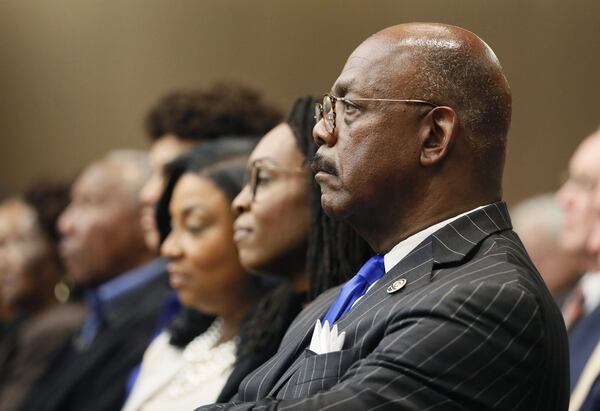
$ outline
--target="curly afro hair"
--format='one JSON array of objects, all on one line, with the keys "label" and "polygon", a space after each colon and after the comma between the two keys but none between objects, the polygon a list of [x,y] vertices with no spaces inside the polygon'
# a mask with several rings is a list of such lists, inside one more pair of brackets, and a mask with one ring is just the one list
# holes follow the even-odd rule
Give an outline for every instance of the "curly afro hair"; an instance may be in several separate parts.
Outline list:
[{"label": "curly afro hair", "polygon": [[226,82],[220,81],[205,89],[193,90],[181,90],[165,95],[149,111],[145,120],[145,125],[148,136],[154,141],[170,133],[184,140],[201,141],[214,139],[222,136],[237,135],[262,135],[282,121],[282,114],[278,108],[265,102],[260,92],[234,82]]}]

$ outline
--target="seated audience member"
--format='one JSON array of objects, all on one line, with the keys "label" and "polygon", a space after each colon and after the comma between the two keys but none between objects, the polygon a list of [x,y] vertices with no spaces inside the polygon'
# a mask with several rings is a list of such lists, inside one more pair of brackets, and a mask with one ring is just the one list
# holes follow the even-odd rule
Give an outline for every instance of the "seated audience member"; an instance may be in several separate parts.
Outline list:
[{"label": "seated audience member", "polygon": [[222,139],[218,141],[203,144],[184,157],[177,160],[168,167],[171,176],[158,209],[161,222],[161,234],[164,239],[161,249],[162,255],[168,259],[169,280],[183,306],[216,318],[211,326],[192,329],[193,323],[183,324],[175,320],[171,329],[160,334],[152,343],[145,354],[138,379],[123,410],[139,410],[192,409],[194,405],[215,402],[233,368],[238,351],[240,323],[264,293],[264,288],[241,266],[233,238],[233,218],[230,202],[242,188],[246,158],[253,144],[249,139]]},{"label": "seated audience member", "polygon": [[[571,368],[571,392],[570,411],[591,411],[600,409],[600,384],[598,380],[600,368],[600,207],[600,130],[586,138],[578,148],[571,161],[569,169],[569,177],[559,196],[562,200],[567,212],[572,214],[572,224],[569,228],[574,232],[577,228],[581,236],[581,241],[585,241],[587,250],[592,260],[589,266],[589,271],[581,279],[578,286],[574,289],[570,298],[565,303],[565,314],[578,314],[579,318],[571,327],[569,336]],[[572,234],[568,231],[565,235]]]},{"label": "seated audience member", "polygon": [[321,203],[326,213],[349,223],[377,252],[345,286],[327,291],[303,309],[288,329],[275,356],[244,379],[231,403],[203,406],[198,410],[388,410],[475,410],[552,411],[565,410],[568,403],[568,348],[565,328],[559,311],[510,224],[505,203],[501,201],[503,164],[511,111],[511,93],[500,64],[490,47],[474,34],[458,27],[429,23],[410,23],[387,28],[365,40],[349,57],[338,79],[317,110],[319,120],[312,133],[319,147],[312,165],[322,191]]},{"label": "seated audience member", "polygon": [[[596,132],[585,138],[577,148],[569,163],[567,179],[557,193],[557,200],[565,212],[565,218],[561,233],[561,242],[564,248],[580,254],[585,261],[586,272],[567,297],[563,306],[563,314],[568,330],[572,330],[582,318],[594,311],[600,301],[596,290],[600,288],[600,278],[597,274],[599,267],[595,265],[594,257],[586,251],[586,244],[594,221],[593,200],[593,194],[600,178],[600,132]],[[572,375],[571,384],[575,383]]]},{"label": "seated audience member", "polygon": [[233,206],[238,216],[235,223],[235,237],[243,266],[260,276],[281,279],[282,283],[260,302],[254,314],[244,325],[245,337],[236,369],[220,396],[219,401],[229,400],[236,392],[241,380],[275,354],[280,342],[292,321],[307,302],[329,288],[345,281],[372,253],[370,247],[347,224],[333,220],[323,213],[320,203],[320,190],[308,165],[312,161],[316,147],[311,140],[314,123],[314,98],[305,97],[296,100],[285,122],[279,125],[262,138],[250,157],[248,181],[244,189],[234,201]]},{"label": "seated audience member", "polygon": [[82,323],[84,308],[77,304],[60,304],[54,291],[63,274],[63,268],[59,258],[58,247],[59,238],[56,228],[56,219],[69,202],[69,188],[67,184],[48,182],[40,182],[29,188],[23,198],[14,197],[0,203],[0,295],[10,311],[16,315],[10,330],[0,340],[0,410],[7,411],[15,410],[32,384],[46,369],[56,352],[66,343],[72,334]]},{"label": "seated audience member", "polygon": [[[252,138],[263,134],[275,125],[282,116],[275,107],[267,104],[258,92],[250,88],[234,83],[217,82],[208,88],[173,92],[162,97],[148,112],[145,119],[146,133],[152,143],[149,153],[152,173],[140,192],[141,210],[141,223],[147,247],[154,253],[158,253],[158,242],[159,236],[155,223],[155,208],[164,188],[165,180],[164,169],[165,165],[201,142],[215,140],[225,136],[237,135]],[[169,293],[164,301],[153,337],[164,328],[181,308],[175,293]],[[139,371],[139,363],[132,371],[127,383],[127,392],[131,391]],[[212,322],[212,318],[189,313],[199,324]]]},{"label": "seated audience member", "polygon": [[122,150],[111,153],[87,166],[75,181],[72,189],[71,202],[59,218],[58,226],[61,237],[61,254],[68,274],[75,286],[84,290],[87,312],[83,325],[45,374],[30,391],[21,409],[34,411],[103,410],[118,410],[123,404],[125,381],[132,367],[139,362],[155,326],[157,314],[168,287],[162,269],[158,269],[145,244],[139,221],[138,192],[149,176],[149,165],[146,153],[129,150]]},{"label": "seated audience member", "polygon": [[[304,97],[296,102],[285,123],[277,127],[263,138],[253,153],[250,165],[250,177],[244,190],[235,200],[234,209],[240,214],[238,231],[251,232],[250,236],[240,240],[240,259],[243,265],[259,274],[280,278],[284,281],[279,287],[263,299],[244,322],[241,328],[235,365],[218,399],[226,400],[236,393],[240,380],[259,366],[275,352],[288,326],[307,300],[307,292],[317,293],[342,280],[348,270],[353,270],[370,255],[370,248],[346,226],[330,220],[323,212],[320,206],[318,188],[306,166],[312,158],[315,148],[312,142],[311,130],[314,123],[314,100]],[[142,396],[151,397],[152,391],[144,388],[146,378],[142,378],[125,407],[127,411],[141,408]],[[260,169],[260,175],[256,174],[254,159],[264,159],[272,167]],[[159,366],[152,370],[152,375],[160,376]],[[171,345],[178,345],[171,335]],[[164,201],[158,210],[165,210]],[[156,381],[164,377],[149,377]],[[158,222],[169,220],[163,217]]]},{"label": "seated audience member", "polygon": [[582,257],[581,252],[576,252],[571,249],[565,249],[563,244],[560,240],[564,217],[564,213],[553,194],[543,194],[525,200],[513,207],[510,213],[514,231],[518,234],[534,264],[542,276],[550,292],[560,306],[564,300],[565,296],[581,276],[587,269],[586,262],[588,258]]}]

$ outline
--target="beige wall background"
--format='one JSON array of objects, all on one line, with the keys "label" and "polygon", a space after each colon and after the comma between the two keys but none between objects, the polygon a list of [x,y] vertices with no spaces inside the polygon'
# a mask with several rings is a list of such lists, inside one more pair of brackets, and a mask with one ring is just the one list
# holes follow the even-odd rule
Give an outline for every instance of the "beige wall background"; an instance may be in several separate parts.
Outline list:
[{"label": "beige wall background", "polygon": [[141,124],[144,112],[159,96],[175,88],[201,86],[221,78],[240,79],[263,90],[268,98],[285,109],[297,95],[328,91],[349,53],[368,35],[384,27],[405,21],[437,21],[459,25],[477,33],[493,47],[504,66],[514,93],[514,110],[505,180],[505,197],[511,202],[557,187],[558,177],[579,141],[600,125],[598,103],[600,67],[600,2],[596,0],[429,0],[415,1],[391,0],[11,0],[0,0],[0,184],[18,191],[30,180],[43,176],[69,177],[109,149],[120,147],[147,147]]}]

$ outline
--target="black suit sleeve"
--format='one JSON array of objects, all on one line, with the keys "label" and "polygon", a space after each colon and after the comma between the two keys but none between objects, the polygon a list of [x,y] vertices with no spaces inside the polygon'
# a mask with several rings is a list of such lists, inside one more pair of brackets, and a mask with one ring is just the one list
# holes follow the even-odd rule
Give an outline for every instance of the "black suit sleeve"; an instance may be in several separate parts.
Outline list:
[{"label": "black suit sleeve", "polygon": [[[254,403],[215,404],[197,410],[338,410],[343,411],[381,409],[432,411],[507,409],[532,393],[528,384],[516,384],[517,380],[524,380],[541,366],[531,353],[543,348],[544,338],[539,304],[531,294],[517,285],[480,282],[442,289],[429,294],[407,314],[389,317],[386,332],[375,350],[352,365],[336,384],[327,390],[310,394],[304,398],[280,400],[268,397]],[[292,390],[314,392],[305,384],[319,384],[319,380],[313,376],[309,379],[297,381]],[[513,387],[513,390],[501,391],[495,387]],[[507,363],[514,364],[510,369],[505,368]],[[291,388],[285,385],[282,390]]]}]

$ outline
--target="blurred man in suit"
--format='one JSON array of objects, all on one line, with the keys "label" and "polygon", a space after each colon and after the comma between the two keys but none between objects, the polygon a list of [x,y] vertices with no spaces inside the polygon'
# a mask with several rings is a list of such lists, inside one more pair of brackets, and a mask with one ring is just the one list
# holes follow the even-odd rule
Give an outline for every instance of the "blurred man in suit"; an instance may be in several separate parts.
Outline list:
[{"label": "blurred man in suit", "polygon": [[55,360],[49,370],[30,391],[22,410],[48,411],[87,410],[119,410],[124,399],[125,381],[132,367],[140,360],[155,325],[158,310],[167,290],[167,282],[146,246],[139,222],[139,190],[148,178],[150,170],[146,153],[123,149],[111,153],[87,166],[73,184],[71,203],[59,218],[58,227],[62,236],[61,252],[68,274],[75,286],[84,291],[88,310],[83,326]]},{"label": "blurred man in suit", "polygon": [[534,264],[542,276],[548,288],[558,305],[561,306],[574,285],[587,269],[588,258],[579,250],[566,247],[562,240],[562,230],[565,218],[565,212],[558,203],[554,194],[548,193],[528,198],[513,207],[510,211],[514,231],[518,234]]},{"label": "blurred man in suit", "polygon": [[318,122],[312,134],[319,148],[313,166],[322,191],[321,203],[328,214],[348,221],[377,253],[345,286],[328,291],[304,309],[288,330],[277,354],[243,381],[232,403],[208,406],[202,409],[366,410],[371,409],[420,410],[565,410],[568,402],[568,370],[566,333],[560,313],[514,232],[504,203],[500,201],[506,137],[511,115],[510,89],[494,52],[477,36],[460,28],[437,24],[406,24],[388,28],[370,37],[353,52],[331,90],[317,110]]},{"label": "blurred man in suit", "polygon": [[586,250],[586,246],[594,220],[593,197],[600,175],[600,133],[596,132],[585,138],[577,148],[569,162],[568,172],[564,183],[557,193],[557,200],[565,212],[565,219],[561,231],[560,240],[563,247],[568,250],[579,255],[584,265],[586,273],[579,281],[567,298],[563,307],[563,311],[568,330],[572,330],[581,319],[592,312],[600,301],[596,296],[595,289],[600,288],[600,276],[596,275],[598,268],[595,263],[594,255]]},{"label": "blurred man in suit", "polygon": [[562,241],[579,252],[587,254],[587,265],[588,271],[579,281],[564,304],[563,310],[565,321],[569,327],[571,390],[572,395],[570,407],[571,411],[590,411],[600,409],[600,385],[597,378],[600,367],[600,350],[598,346],[600,339],[600,194],[599,186],[600,175],[600,129],[583,140],[576,150],[569,164],[569,173],[568,178],[556,196],[565,210],[567,219],[563,228]]}]

